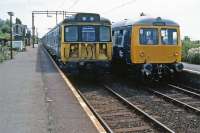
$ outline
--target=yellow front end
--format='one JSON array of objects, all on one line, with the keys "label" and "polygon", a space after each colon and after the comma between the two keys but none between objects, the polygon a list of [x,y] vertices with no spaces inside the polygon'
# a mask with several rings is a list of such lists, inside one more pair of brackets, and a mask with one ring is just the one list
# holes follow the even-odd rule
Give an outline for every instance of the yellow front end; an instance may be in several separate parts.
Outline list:
[{"label": "yellow front end", "polygon": [[66,43],[62,42],[61,45],[61,58],[62,62],[67,63],[65,62],[74,61],[110,61],[112,58],[112,43],[77,43]]},{"label": "yellow front end", "polygon": [[74,43],[66,42],[64,40],[64,29],[62,26],[61,44],[61,60],[64,64],[65,63],[72,61],[111,61],[112,57],[112,42],[108,42],[103,43],[99,42],[72,42]]},{"label": "yellow front end", "polygon": [[[136,64],[145,63],[157,64],[181,62],[181,47],[180,32],[179,27],[171,26],[172,27],[166,26],[134,26],[132,31],[131,50],[131,59],[132,63]],[[140,44],[140,29],[142,29],[143,28],[153,28],[157,30],[158,32],[158,44],[154,45],[144,45]],[[161,29],[175,29],[177,32],[177,44],[173,45],[169,45],[163,44],[161,42]]]}]

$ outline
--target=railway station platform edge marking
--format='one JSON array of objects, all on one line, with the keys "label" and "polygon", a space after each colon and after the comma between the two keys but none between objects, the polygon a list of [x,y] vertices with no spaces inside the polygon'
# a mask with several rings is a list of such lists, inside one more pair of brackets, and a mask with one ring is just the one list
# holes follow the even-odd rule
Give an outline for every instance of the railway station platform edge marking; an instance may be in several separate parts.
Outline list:
[{"label": "railway station platform edge marking", "polygon": [[200,72],[198,71],[193,70],[189,69],[183,69],[184,71],[196,74],[200,75]]},{"label": "railway station platform edge marking", "polygon": [[46,49],[42,46],[42,48],[44,51],[48,56],[52,62],[53,64],[56,68],[61,76],[72,92],[78,101],[81,106],[84,110],[94,125],[97,129],[99,133],[106,133],[105,129],[102,126],[98,120],[94,115],[87,105],[78,93],[67,77],[65,75],[59,68],[53,59],[49,54]]}]

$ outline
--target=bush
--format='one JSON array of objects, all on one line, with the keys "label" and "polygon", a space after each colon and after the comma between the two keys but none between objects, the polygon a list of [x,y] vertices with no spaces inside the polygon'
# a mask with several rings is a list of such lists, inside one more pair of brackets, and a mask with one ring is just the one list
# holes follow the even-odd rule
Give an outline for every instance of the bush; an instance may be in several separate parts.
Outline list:
[{"label": "bush", "polygon": [[200,47],[196,48],[190,48],[188,51],[188,53],[186,59],[187,62],[195,64],[200,64]]},{"label": "bush", "polygon": [[[182,61],[191,63],[195,62],[198,62],[197,58],[199,58],[199,55],[197,54],[193,55],[189,55],[189,50],[191,51],[193,51],[189,49],[196,48],[199,48],[200,46],[200,44],[196,44],[191,41],[183,41],[182,50]],[[196,58],[197,59],[192,59],[192,58]],[[198,63],[194,63],[196,64]],[[193,61],[194,60],[196,61]]]},{"label": "bush", "polygon": [[5,60],[10,59],[10,52],[8,47],[6,46],[1,46],[0,44],[0,63],[4,61]]}]

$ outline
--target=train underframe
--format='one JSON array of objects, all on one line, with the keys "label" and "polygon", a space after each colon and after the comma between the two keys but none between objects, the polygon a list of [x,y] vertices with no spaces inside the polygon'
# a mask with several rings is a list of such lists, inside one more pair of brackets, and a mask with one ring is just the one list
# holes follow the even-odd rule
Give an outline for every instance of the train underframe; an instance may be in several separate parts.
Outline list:
[{"label": "train underframe", "polygon": [[182,63],[178,63],[160,64],[147,63],[143,64],[129,64],[123,63],[119,61],[118,62],[114,61],[116,62],[112,62],[112,68],[114,73],[118,73],[119,72],[120,74],[124,73],[130,75],[135,78],[138,79],[142,79],[147,80],[156,81],[167,80],[165,79],[171,80],[175,75],[183,70],[183,65]]},{"label": "train underframe", "polygon": [[71,62],[63,63],[61,62],[59,63],[61,68],[69,74],[72,75],[77,75],[81,74],[86,75],[88,74],[93,75],[97,75],[95,74],[99,75],[106,74],[110,72],[110,68],[111,64],[110,61],[69,61]]},{"label": "train underframe", "polygon": [[177,73],[182,71],[183,69],[183,64],[181,63],[175,63],[171,64],[142,64],[140,68],[142,74],[145,78],[150,79],[155,81],[159,81],[163,79],[170,79],[174,77]]}]

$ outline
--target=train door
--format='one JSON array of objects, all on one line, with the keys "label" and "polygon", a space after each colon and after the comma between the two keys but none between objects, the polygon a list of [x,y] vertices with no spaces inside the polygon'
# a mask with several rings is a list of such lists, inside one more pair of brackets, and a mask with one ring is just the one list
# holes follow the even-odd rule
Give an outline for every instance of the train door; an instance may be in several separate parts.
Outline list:
[{"label": "train door", "polygon": [[123,31],[122,45],[123,47],[122,51],[123,55],[123,60],[124,60],[126,64],[130,64],[131,62],[130,53],[131,39],[131,27],[126,27]]},{"label": "train door", "polygon": [[123,47],[122,41],[123,37],[123,30],[115,30],[114,33],[114,37],[113,41],[114,39],[113,51],[114,55],[113,53],[113,58],[120,59],[123,57],[122,51]]}]

